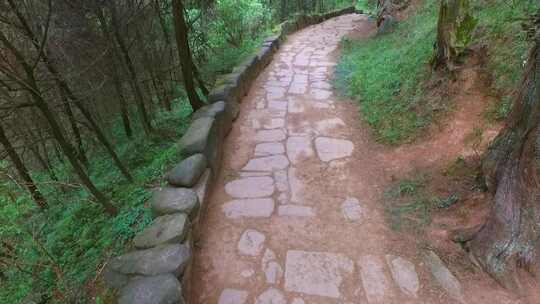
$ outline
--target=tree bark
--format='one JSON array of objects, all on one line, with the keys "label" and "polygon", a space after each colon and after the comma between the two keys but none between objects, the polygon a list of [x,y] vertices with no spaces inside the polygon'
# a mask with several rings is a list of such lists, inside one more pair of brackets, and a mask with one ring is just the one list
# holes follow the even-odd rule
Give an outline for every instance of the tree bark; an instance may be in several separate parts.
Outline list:
[{"label": "tree bark", "polygon": [[123,56],[128,72],[130,79],[130,83],[134,93],[138,111],[143,129],[146,135],[148,136],[152,133],[153,129],[150,121],[149,116],[145,107],[143,94],[138,82],[137,72],[136,71],[130,55],[124,40],[121,34],[120,35],[120,30],[116,8],[116,5],[113,0],[110,4],[111,15],[112,25],[112,31],[116,41]]},{"label": "tree bark", "polygon": [[88,168],[89,162],[84,150],[84,148],[80,131],[77,125],[77,123],[69,101],[66,96],[64,91],[60,89],[60,93],[62,101],[62,105],[64,109],[65,114],[68,118],[73,135],[75,137],[75,141],[77,145],[77,156],[85,167]]},{"label": "tree bark", "polygon": [[535,276],[540,275],[540,86],[540,35],[538,35],[530,52],[522,82],[513,104],[512,110],[505,127],[494,141],[486,153],[482,168],[488,189],[493,195],[493,204],[491,212],[485,224],[465,243],[475,261],[501,284],[511,290],[522,291],[517,271],[521,268]]},{"label": "tree bark", "polygon": [[127,138],[132,139],[132,132],[131,123],[129,117],[129,111],[127,102],[123,92],[122,83],[120,76],[117,69],[123,70],[124,66],[121,59],[114,39],[112,38],[105,19],[103,13],[100,8],[96,8],[96,14],[100,22],[100,28],[106,40],[106,41],[110,43],[111,52],[112,72],[112,77],[113,83],[118,97],[120,109],[120,113],[122,121],[125,134]]},{"label": "tree bark", "polygon": [[462,55],[472,37],[472,33],[478,21],[470,14],[469,0],[442,0],[440,8],[437,29],[437,35],[435,47],[435,53],[431,63],[434,69],[447,68],[451,71],[454,70],[459,61],[460,56]]},{"label": "tree bark", "polygon": [[37,206],[41,209],[47,208],[47,202],[45,198],[39,190],[32,178],[28,170],[12,145],[9,139],[4,130],[2,125],[0,125],[0,142],[6,151],[18,174],[22,180],[25,186],[32,197]]},{"label": "tree bark", "polygon": [[10,51],[13,56],[20,65],[27,79],[21,80],[20,78],[8,73],[7,76],[12,80],[27,89],[31,95],[37,107],[41,112],[47,121],[51,129],[52,134],[61,148],[63,153],[67,157],[75,172],[81,181],[94,197],[98,203],[102,205],[106,212],[111,215],[116,215],[117,211],[105,195],[98,190],[84,170],[77,158],[74,149],[62,133],[62,129],[55,117],[53,112],[43,97],[37,85],[32,66],[27,62],[22,54],[7,38],[1,30],[0,33],[0,41],[4,45],[5,49]]},{"label": "tree bark", "polygon": [[187,92],[188,98],[193,111],[195,111],[204,105],[199,96],[195,88],[194,81],[193,66],[194,66],[191,55],[187,33],[187,27],[184,16],[184,7],[181,0],[172,0],[172,10],[173,10],[175,34],[179,56],[181,63],[181,67],[183,75],[184,85]]}]

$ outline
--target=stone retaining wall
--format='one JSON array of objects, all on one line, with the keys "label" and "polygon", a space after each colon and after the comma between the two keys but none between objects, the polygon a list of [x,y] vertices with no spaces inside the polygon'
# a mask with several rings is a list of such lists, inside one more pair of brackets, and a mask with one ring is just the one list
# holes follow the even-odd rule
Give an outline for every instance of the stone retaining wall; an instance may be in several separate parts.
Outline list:
[{"label": "stone retaining wall", "polygon": [[150,202],[154,218],[153,222],[134,238],[133,243],[136,250],[112,259],[107,265],[104,271],[105,280],[108,286],[118,290],[118,304],[160,304],[185,303],[183,296],[189,294],[194,242],[199,236],[199,224],[206,212],[210,187],[221,166],[223,143],[239,113],[239,104],[257,77],[272,60],[273,56],[285,40],[287,35],[311,25],[319,23],[334,17],[357,12],[354,6],[344,9],[321,15],[300,15],[294,20],[284,22],[278,35],[267,38],[257,52],[238,66],[229,74],[221,78],[209,96],[209,104],[194,113],[191,124],[179,143],[183,153],[189,156],[172,169],[167,175],[168,186],[155,190]]}]

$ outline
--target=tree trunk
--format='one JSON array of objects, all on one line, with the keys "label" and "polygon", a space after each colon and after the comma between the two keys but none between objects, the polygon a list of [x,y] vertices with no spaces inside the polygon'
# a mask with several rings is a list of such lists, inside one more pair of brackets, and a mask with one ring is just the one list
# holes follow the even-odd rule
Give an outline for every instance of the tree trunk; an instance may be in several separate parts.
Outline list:
[{"label": "tree trunk", "polygon": [[132,139],[132,132],[127,103],[125,97],[123,93],[122,84],[119,77],[118,73],[115,69],[119,66],[113,66],[112,71],[113,84],[115,88],[119,101],[120,112],[122,120],[123,128],[127,138]]},{"label": "tree trunk", "polygon": [[120,76],[117,69],[123,70],[123,64],[119,54],[118,53],[118,49],[114,40],[111,36],[110,32],[107,25],[106,20],[101,9],[97,7],[96,14],[100,22],[100,28],[107,42],[109,42],[111,50],[112,74],[113,85],[114,85],[119,101],[121,118],[122,118],[123,127],[127,138],[132,139],[132,132],[131,123],[129,117],[129,111],[126,99],[123,92],[122,83]]},{"label": "tree trunk", "polygon": [[183,75],[184,85],[187,92],[188,98],[193,111],[195,111],[204,105],[197,92],[193,81],[194,77],[193,70],[194,65],[192,60],[187,33],[187,27],[184,16],[184,8],[181,0],[172,0],[172,10],[173,10],[175,34],[179,56],[181,63],[181,67]]},{"label": "tree trunk", "polygon": [[287,20],[288,16],[288,0],[281,0],[280,4],[281,20],[283,21]]},{"label": "tree trunk", "polygon": [[117,213],[116,209],[106,197],[103,193],[98,190],[84,170],[77,158],[74,149],[64,136],[61,128],[52,111],[47,103],[43,98],[42,94],[37,85],[35,78],[34,71],[29,63],[25,59],[21,52],[9,41],[2,31],[0,31],[0,41],[4,45],[5,49],[10,51],[13,56],[20,65],[25,74],[26,79],[22,80],[18,77],[10,74],[6,74],[11,80],[28,89],[37,107],[41,112],[49,124],[53,136],[68,159],[78,177],[94,197],[103,207],[108,214],[113,215]]},{"label": "tree trunk", "polygon": [[447,68],[452,72],[458,63],[461,56],[472,38],[472,33],[478,21],[470,14],[469,0],[442,0],[439,13],[436,42],[435,47],[435,53],[432,62],[433,69]]},{"label": "tree trunk", "polygon": [[494,141],[486,153],[483,165],[483,169],[488,189],[493,195],[493,204],[491,212],[486,222],[466,243],[473,259],[500,283],[511,290],[521,291],[521,285],[518,278],[518,269],[523,268],[535,276],[540,275],[540,33],[529,55],[521,86],[515,99],[512,110],[505,127]]},{"label": "tree trunk", "polygon": [[80,131],[77,125],[77,123],[69,101],[66,96],[64,91],[60,89],[60,93],[65,114],[68,118],[73,135],[75,137],[75,141],[77,145],[77,156],[85,167],[88,168],[89,162],[84,150],[84,148]]},{"label": "tree trunk", "polygon": [[22,160],[19,156],[9,140],[4,130],[2,125],[0,125],[0,142],[7,153],[17,172],[31,196],[34,201],[39,208],[43,209],[47,208],[47,201],[41,193],[34,182]]},{"label": "tree trunk", "polygon": [[148,137],[152,133],[153,129],[151,125],[149,117],[145,107],[143,94],[138,82],[137,74],[135,68],[124,40],[120,32],[119,23],[117,19],[117,15],[116,8],[114,1],[110,4],[112,24],[112,31],[117,42],[120,50],[123,55],[130,79],[130,83],[134,92],[136,102],[142,126],[145,133]]}]

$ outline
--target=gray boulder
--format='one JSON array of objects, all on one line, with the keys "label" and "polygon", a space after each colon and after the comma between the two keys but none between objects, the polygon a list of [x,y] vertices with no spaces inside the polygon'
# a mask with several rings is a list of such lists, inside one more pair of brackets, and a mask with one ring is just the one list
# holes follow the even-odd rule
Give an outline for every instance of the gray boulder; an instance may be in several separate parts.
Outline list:
[{"label": "gray boulder", "polygon": [[158,217],[147,227],[141,232],[134,237],[134,246],[141,249],[154,247],[158,245],[165,244],[180,243],[184,241],[188,232],[190,225],[187,215],[182,213],[176,213],[178,214],[165,215]]},{"label": "gray boulder", "polygon": [[180,140],[179,144],[182,149],[184,153],[191,155],[199,153],[204,153],[207,147],[209,142],[209,138],[213,130],[214,123],[215,119],[211,117],[201,117],[201,118],[194,120],[184,135]]},{"label": "gray boulder", "polygon": [[220,167],[222,154],[222,146],[223,140],[232,124],[232,119],[224,111],[215,118],[209,117],[202,117],[194,120],[184,135],[181,139],[179,144],[184,153],[190,154],[203,153],[206,157],[210,167],[214,172],[218,172]]},{"label": "gray boulder", "polygon": [[104,276],[106,284],[113,288],[120,288],[126,285],[130,278],[137,276],[152,276],[162,274],[170,273],[178,277],[183,273],[192,256],[192,252],[190,246],[185,244],[171,244],[158,246],[150,249],[131,252],[113,259],[109,262],[104,272]]},{"label": "gray boulder", "polygon": [[183,304],[185,303],[182,297],[182,290],[179,281],[172,274],[165,274],[151,277],[141,277],[133,279],[120,291],[120,296],[118,300],[118,304]]},{"label": "gray boulder", "polygon": [[193,189],[185,188],[166,187],[155,191],[151,200],[152,211],[156,215],[161,215],[179,213],[186,213],[191,219],[196,215],[200,205],[197,194]]},{"label": "gray boulder", "polygon": [[206,157],[202,154],[198,153],[191,156],[187,158],[182,161],[170,171],[167,175],[167,180],[170,185],[180,187],[191,187],[197,182],[199,178],[206,168],[207,164]]}]

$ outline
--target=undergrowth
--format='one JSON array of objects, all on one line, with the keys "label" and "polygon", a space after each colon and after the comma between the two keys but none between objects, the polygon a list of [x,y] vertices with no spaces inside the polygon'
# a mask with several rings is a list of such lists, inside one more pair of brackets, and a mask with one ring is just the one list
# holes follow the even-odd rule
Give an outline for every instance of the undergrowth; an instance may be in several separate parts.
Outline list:
[{"label": "undergrowth", "polygon": [[48,303],[88,303],[88,290],[83,287],[90,282],[94,282],[102,264],[108,257],[122,252],[130,239],[151,221],[149,210],[145,205],[152,187],[157,186],[166,169],[182,159],[182,155],[175,143],[188,126],[188,116],[192,112],[186,100],[176,100],[173,111],[157,113],[154,121],[155,127],[169,136],[156,136],[151,141],[141,136],[128,141],[122,134],[120,123],[115,123],[112,132],[117,140],[115,147],[121,158],[129,168],[135,181],[129,184],[116,170],[109,157],[97,151],[92,154],[89,173],[92,179],[100,189],[109,196],[119,210],[118,215],[112,218],[107,216],[76,180],[68,164],[60,163],[55,164],[55,173],[63,183],[59,184],[51,183],[50,178],[42,172],[34,172],[34,176],[42,191],[49,200],[50,207],[44,211],[37,210],[25,191],[11,181],[1,184],[2,193],[11,193],[11,195],[0,195],[0,236],[3,246],[13,246],[13,255],[17,257],[16,261],[24,261],[2,274],[7,278],[0,289],[0,303],[19,303],[22,299],[40,301],[50,299]]},{"label": "undergrowth", "polygon": [[336,85],[341,92],[357,100],[363,116],[372,127],[377,138],[383,142],[393,144],[399,143],[413,138],[417,130],[427,125],[431,121],[432,111],[422,103],[423,89],[419,84],[429,78],[429,68],[425,65],[431,57],[437,20],[437,9],[438,5],[434,2],[430,2],[422,7],[417,13],[398,25],[394,32],[359,41],[343,40],[343,47],[342,56],[337,68],[336,77]]},{"label": "undergrowth", "polygon": [[433,210],[447,208],[456,203],[459,199],[458,194],[454,193],[447,196],[441,197],[431,192],[428,186],[429,182],[429,176],[419,173],[415,173],[408,177],[398,181],[389,186],[384,195],[385,209],[386,218],[391,228],[397,231],[403,231],[419,233],[431,223],[432,215]]},{"label": "undergrowth", "polygon": [[[426,97],[428,90],[423,86],[431,77],[428,64],[433,53],[433,45],[435,41],[439,5],[439,1],[424,1],[415,14],[400,23],[393,32],[359,41],[344,40],[342,44],[342,56],[337,68],[335,86],[345,95],[357,100],[364,119],[370,124],[377,139],[386,144],[398,144],[413,140],[437,117],[437,113],[441,110],[440,105],[432,104]],[[493,119],[504,119],[507,115],[511,105],[513,91],[518,84],[529,45],[521,25],[524,17],[540,9],[540,2],[533,0],[471,0],[473,15],[479,20],[471,44],[486,44],[488,52],[486,60],[488,74],[492,75],[494,92],[499,101],[486,110],[486,117]],[[451,105],[446,105],[443,110],[452,109]]]}]

